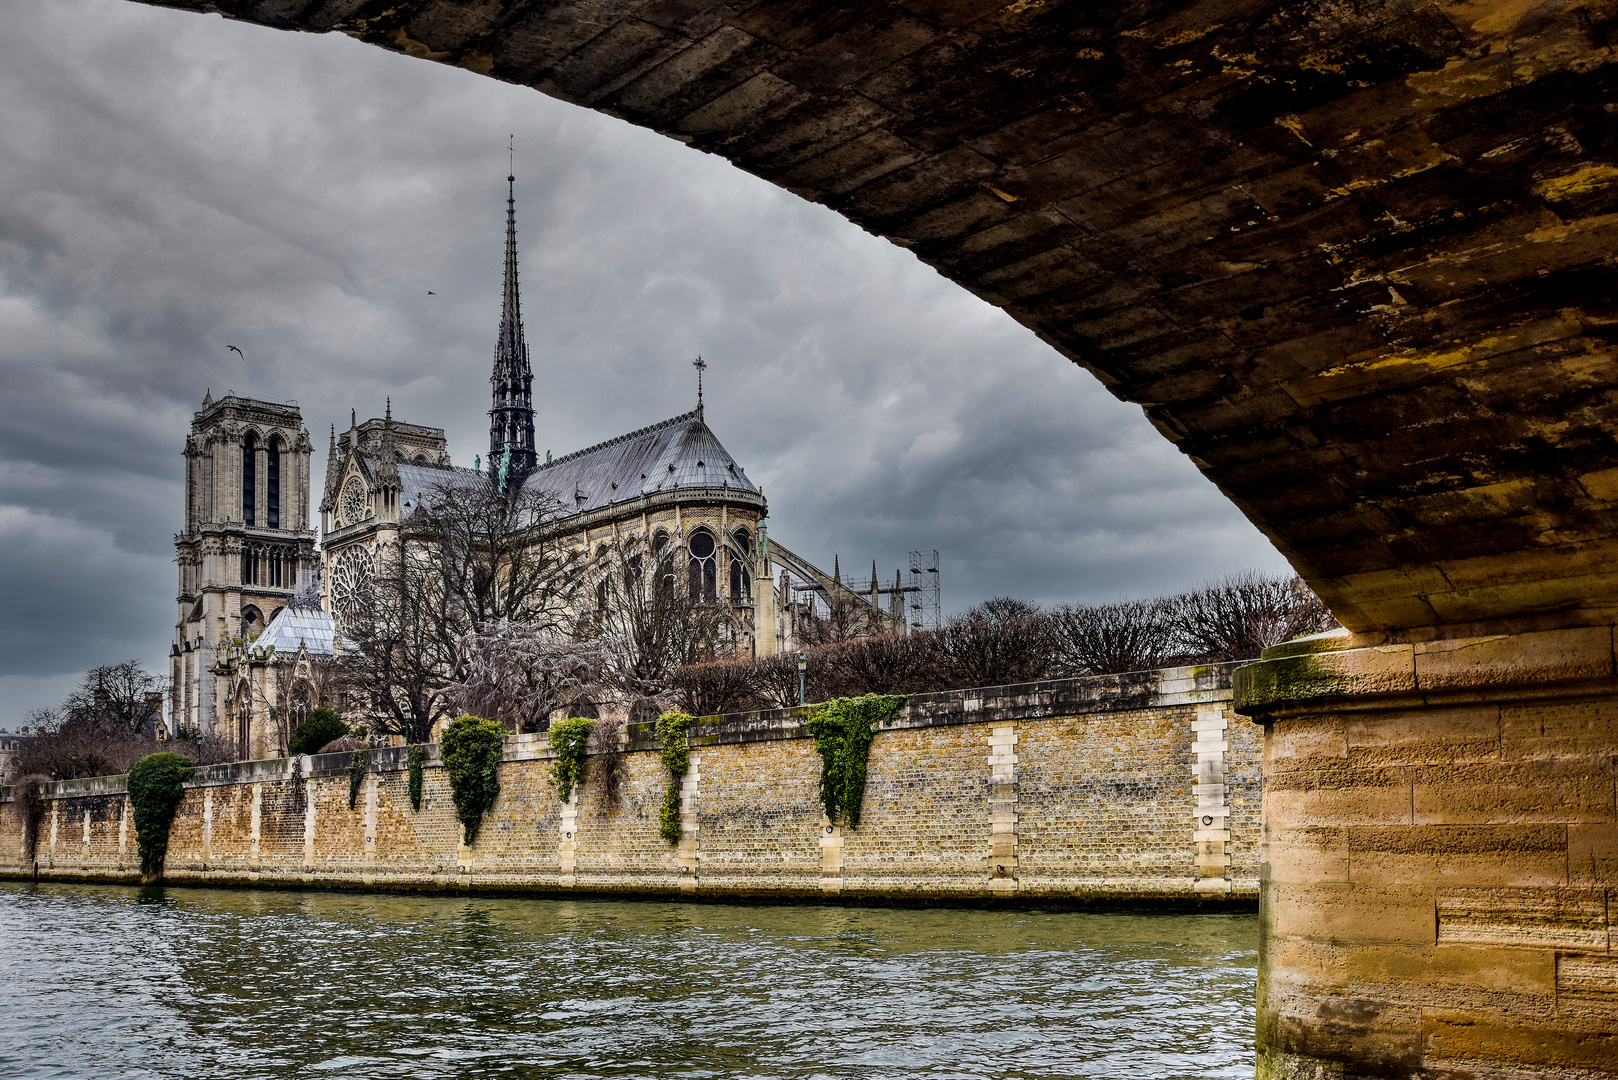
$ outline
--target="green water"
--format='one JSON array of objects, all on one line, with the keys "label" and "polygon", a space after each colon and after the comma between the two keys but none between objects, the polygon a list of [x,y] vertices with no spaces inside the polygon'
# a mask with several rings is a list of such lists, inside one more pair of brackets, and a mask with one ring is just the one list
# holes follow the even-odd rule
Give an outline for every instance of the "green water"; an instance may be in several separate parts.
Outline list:
[{"label": "green water", "polygon": [[1243,915],[1107,915],[455,898],[260,891],[0,885],[0,1077],[657,1077],[794,1078],[1251,1077],[1256,918]]}]

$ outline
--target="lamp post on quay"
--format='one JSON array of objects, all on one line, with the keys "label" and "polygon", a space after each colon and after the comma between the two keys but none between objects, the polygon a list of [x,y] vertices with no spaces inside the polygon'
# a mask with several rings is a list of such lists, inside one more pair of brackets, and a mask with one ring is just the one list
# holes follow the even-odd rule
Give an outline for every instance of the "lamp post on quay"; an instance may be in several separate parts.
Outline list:
[{"label": "lamp post on quay", "polygon": [[807,666],[807,660],[805,655],[801,653],[797,655],[797,666],[799,677],[799,702],[800,706],[806,704],[805,681]]}]

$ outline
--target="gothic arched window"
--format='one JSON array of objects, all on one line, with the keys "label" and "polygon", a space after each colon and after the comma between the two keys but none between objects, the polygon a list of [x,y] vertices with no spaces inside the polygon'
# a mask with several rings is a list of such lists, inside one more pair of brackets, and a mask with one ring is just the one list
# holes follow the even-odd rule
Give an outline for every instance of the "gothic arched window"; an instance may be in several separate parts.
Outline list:
[{"label": "gothic arched window", "polygon": [[280,443],[278,439],[272,439],[268,447],[266,477],[266,523],[268,528],[275,529],[280,528]]},{"label": "gothic arched window", "polygon": [[699,530],[693,533],[688,544],[689,556],[689,587],[691,596],[703,602],[714,602],[717,598],[716,546],[713,536],[705,531]]},{"label": "gothic arched window", "polygon": [[264,627],[264,623],[261,613],[254,607],[250,605],[244,607],[241,614],[243,638],[247,641],[257,637]]},{"label": "gothic arched window", "polygon": [[243,441],[242,468],[242,508],[244,524],[254,527],[256,514],[256,437],[250,432]]},{"label": "gothic arched window", "polygon": [[746,559],[731,551],[730,556],[730,599],[737,602],[751,598],[751,576],[746,566]]}]

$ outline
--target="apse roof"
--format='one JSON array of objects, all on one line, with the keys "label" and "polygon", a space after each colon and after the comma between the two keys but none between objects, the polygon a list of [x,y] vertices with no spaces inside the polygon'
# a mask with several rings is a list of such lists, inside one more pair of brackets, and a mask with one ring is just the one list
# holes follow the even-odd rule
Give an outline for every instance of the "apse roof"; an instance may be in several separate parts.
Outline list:
[{"label": "apse roof", "polygon": [[705,423],[700,408],[543,464],[525,480],[525,487],[554,495],[565,508],[586,512],[634,497],[694,488],[729,488],[758,495],[759,491]]}]

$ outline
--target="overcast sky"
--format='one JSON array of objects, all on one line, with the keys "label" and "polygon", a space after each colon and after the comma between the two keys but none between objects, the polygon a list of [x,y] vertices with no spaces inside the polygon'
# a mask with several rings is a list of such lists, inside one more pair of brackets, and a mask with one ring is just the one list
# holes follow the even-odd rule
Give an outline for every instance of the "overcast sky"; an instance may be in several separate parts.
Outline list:
[{"label": "overcast sky", "polygon": [[362,45],[339,35],[296,35],[114,0],[9,0],[0,6],[0,667],[0,726],[58,698],[88,665],[133,657],[163,671],[175,616],[172,535],[181,526],[182,442],[205,390],[299,403],[318,450],[311,475],[323,477],[327,425],[380,414],[390,393],[397,418],[446,428],[457,465],[486,449],[489,372],[499,311],[507,137],[514,132],[524,313],[534,368],[538,445],[559,455],[691,408],[694,355],[707,359],[708,422],[770,498],[772,535],[801,554],[864,576],[873,558],[889,577],[913,548],[941,551],[946,611],[1001,593],[1052,603],[1167,591],[1242,568],[1285,569],[1274,549],[1143,418],[1013,322],[893,246],[710,155],[530,91]]}]

